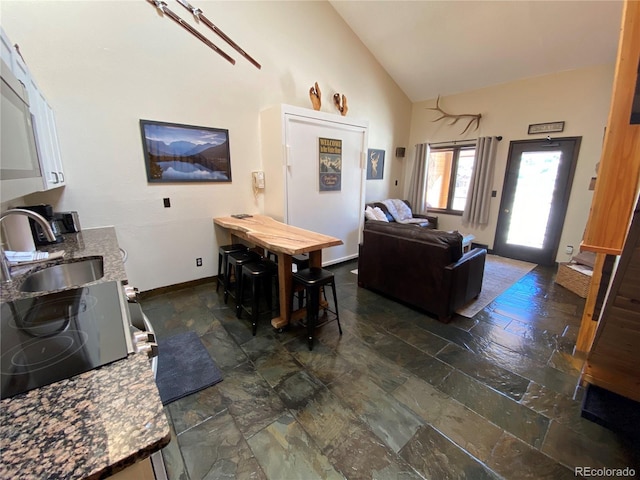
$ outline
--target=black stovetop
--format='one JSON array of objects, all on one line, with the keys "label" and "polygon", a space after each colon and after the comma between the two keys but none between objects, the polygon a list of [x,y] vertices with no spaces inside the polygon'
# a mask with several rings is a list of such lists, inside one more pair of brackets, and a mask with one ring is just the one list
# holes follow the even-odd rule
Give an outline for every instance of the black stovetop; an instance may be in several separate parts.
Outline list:
[{"label": "black stovetop", "polygon": [[126,357],[128,353],[119,294],[119,283],[114,281],[64,291],[2,304],[0,312],[1,327],[0,368],[0,397],[3,399],[68,378]]}]

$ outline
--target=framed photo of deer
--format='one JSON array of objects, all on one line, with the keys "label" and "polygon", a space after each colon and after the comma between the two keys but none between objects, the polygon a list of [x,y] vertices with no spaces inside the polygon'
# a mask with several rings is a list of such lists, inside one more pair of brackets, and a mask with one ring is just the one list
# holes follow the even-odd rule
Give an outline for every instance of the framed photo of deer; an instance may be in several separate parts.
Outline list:
[{"label": "framed photo of deer", "polygon": [[377,149],[369,149],[367,159],[367,180],[372,180],[383,179],[384,167],[385,151]]}]

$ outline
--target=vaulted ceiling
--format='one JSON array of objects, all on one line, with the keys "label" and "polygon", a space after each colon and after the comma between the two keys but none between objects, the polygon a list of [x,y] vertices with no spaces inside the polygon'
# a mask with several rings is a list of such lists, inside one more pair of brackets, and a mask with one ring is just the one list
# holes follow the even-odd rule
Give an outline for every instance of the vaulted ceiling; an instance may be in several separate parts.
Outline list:
[{"label": "vaulted ceiling", "polygon": [[432,1],[347,1],[329,0],[335,9],[410,99],[415,102],[535,76],[615,62],[622,14],[622,0],[596,1],[513,0],[509,1]]}]

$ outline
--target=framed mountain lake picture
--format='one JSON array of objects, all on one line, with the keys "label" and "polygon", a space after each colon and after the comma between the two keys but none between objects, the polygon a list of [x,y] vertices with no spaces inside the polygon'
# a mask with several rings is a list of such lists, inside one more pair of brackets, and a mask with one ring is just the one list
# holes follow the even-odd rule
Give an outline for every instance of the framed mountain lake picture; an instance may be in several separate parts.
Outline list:
[{"label": "framed mountain lake picture", "polygon": [[229,132],[225,129],[167,123],[140,119],[140,124],[148,183],[172,182],[231,182],[231,172],[229,142]]}]

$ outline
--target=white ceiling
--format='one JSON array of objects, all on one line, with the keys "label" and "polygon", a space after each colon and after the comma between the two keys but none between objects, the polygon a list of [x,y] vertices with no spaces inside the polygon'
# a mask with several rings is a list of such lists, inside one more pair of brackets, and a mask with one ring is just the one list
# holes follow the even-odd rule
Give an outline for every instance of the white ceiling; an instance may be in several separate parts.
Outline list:
[{"label": "white ceiling", "polygon": [[415,102],[526,78],[596,65],[615,62],[622,11],[622,1],[615,0],[597,1],[514,0],[508,1],[459,1],[455,0],[437,1],[347,1],[329,0],[335,9],[410,99]]}]

